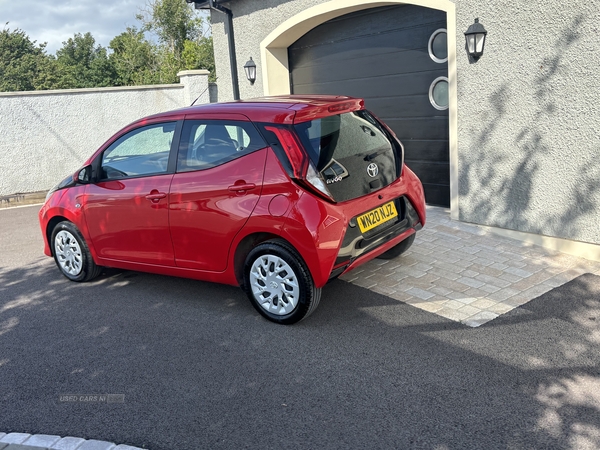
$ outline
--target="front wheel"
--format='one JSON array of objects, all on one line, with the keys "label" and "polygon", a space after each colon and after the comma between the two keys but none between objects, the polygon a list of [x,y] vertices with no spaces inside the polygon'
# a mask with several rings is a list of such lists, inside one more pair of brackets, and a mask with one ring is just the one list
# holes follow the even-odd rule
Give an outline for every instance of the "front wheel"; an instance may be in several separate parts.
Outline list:
[{"label": "front wheel", "polygon": [[274,322],[281,324],[293,324],[309,316],[317,308],[321,295],[321,288],[316,288],[313,279],[304,262],[294,249],[284,241],[275,240],[265,242],[252,249],[246,259],[244,271],[244,289],[252,304],[261,315]]},{"label": "front wheel", "polygon": [[97,277],[101,272],[101,267],[97,266],[93,260],[88,247],[81,233],[73,223],[66,221],[62,221],[54,229],[52,235],[52,241],[54,259],[58,267],[64,276],[73,281],[81,282],[85,281],[89,281]]}]

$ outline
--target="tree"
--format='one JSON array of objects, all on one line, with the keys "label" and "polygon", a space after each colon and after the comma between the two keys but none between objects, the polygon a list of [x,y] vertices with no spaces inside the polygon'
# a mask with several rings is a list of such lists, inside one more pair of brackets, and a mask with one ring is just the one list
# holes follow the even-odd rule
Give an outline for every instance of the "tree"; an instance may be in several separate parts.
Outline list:
[{"label": "tree", "polygon": [[192,6],[187,4],[182,0],[151,0],[145,12],[135,17],[143,23],[143,30],[154,32],[157,36],[160,43],[166,46],[169,51],[179,57],[184,49],[184,42],[188,40],[192,41],[202,36],[203,24],[203,19],[197,15]]},{"label": "tree", "polygon": [[50,88],[56,75],[53,58],[47,55],[45,49],[46,43],[38,44],[31,40],[25,32],[19,29],[12,31],[5,27],[0,33],[0,91],[23,91]]},{"label": "tree", "polygon": [[[141,28],[131,27],[111,40],[109,47],[110,51],[96,43],[91,33],[77,34],[63,43],[63,47],[56,52],[56,57],[46,54],[45,43],[38,45],[21,30],[11,31],[5,28],[0,34],[0,90],[18,90],[84,88],[123,85],[178,83],[177,73],[182,70],[206,69],[211,72],[209,79],[213,82],[215,69],[212,37],[208,36],[210,26],[192,7],[182,0],[151,0],[145,13],[136,16],[141,22]],[[158,44],[151,43],[146,37],[145,32],[155,33],[158,38]]]},{"label": "tree", "polygon": [[84,88],[114,86],[117,77],[114,69],[108,57],[107,51],[104,47],[95,45],[95,40],[89,32],[84,34],[76,33],[73,38],[69,38],[57,52],[56,62],[58,66],[59,78],[57,84],[57,88]]},{"label": "tree", "polygon": [[118,85],[129,85],[152,84],[160,82],[159,71],[159,62],[156,48],[146,39],[143,32],[134,27],[128,27],[126,31],[117,36],[111,40],[109,47],[112,51],[109,58],[116,73],[116,80]]},{"label": "tree", "polygon": [[157,56],[160,63],[159,78],[161,83],[177,83],[177,72],[183,69],[208,69],[211,73],[211,81],[214,81],[214,58],[212,38],[205,36],[209,29],[208,25],[203,18],[199,16],[193,8],[182,0],[152,0],[144,14],[137,15],[137,19],[142,22],[142,30],[156,33],[160,44],[157,50]]},{"label": "tree", "polygon": [[215,70],[214,53],[212,37],[201,37],[195,41],[185,41],[182,55],[183,67],[188,70],[197,69],[204,69],[209,70],[211,74],[209,77],[210,81],[215,81]]}]

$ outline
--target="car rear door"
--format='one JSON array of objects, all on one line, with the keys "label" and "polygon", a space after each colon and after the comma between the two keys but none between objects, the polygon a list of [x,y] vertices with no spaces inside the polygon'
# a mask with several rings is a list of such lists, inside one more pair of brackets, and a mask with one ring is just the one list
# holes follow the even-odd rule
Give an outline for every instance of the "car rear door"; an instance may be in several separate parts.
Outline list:
[{"label": "car rear door", "polygon": [[174,266],[174,257],[168,222],[168,194],[175,166],[174,152],[171,153],[178,122],[172,121],[144,125],[129,131],[115,141],[100,155],[95,163],[99,179],[94,183],[87,186],[86,200],[82,206],[92,243],[98,256],[104,259],[167,266]]},{"label": "car rear door", "polygon": [[222,271],[226,269],[231,242],[247,221],[258,201],[261,192],[267,152],[266,145],[256,129],[246,116],[234,114],[226,114],[208,117],[201,114],[186,116],[182,130],[177,159],[177,169],[172,181],[169,196],[169,213],[170,227],[176,265],[180,267],[213,271]]}]

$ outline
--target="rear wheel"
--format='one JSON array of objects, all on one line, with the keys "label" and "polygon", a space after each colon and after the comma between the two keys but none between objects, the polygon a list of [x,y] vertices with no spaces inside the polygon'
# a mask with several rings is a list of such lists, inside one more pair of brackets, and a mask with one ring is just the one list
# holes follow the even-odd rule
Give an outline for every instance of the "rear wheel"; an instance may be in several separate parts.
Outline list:
[{"label": "rear wheel", "polygon": [[58,267],[65,277],[73,281],[82,282],[91,280],[97,277],[101,272],[101,267],[97,266],[93,260],[88,247],[83,237],[77,227],[72,222],[64,221],[58,224],[54,229],[52,235],[52,243],[54,259]]},{"label": "rear wheel", "polygon": [[416,237],[416,233],[413,234],[398,244],[387,251],[378,256],[379,259],[391,259],[395,258],[399,256],[408,250],[412,245]]},{"label": "rear wheel", "polygon": [[284,241],[267,241],[253,248],[246,258],[244,274],[244,288],[252,304],[259,313],[271,321],[282,324],[293,324],[309,316],[317,308],[321,295],[321,289],[315,287],[313,279],[304,262],[294,249]]}]

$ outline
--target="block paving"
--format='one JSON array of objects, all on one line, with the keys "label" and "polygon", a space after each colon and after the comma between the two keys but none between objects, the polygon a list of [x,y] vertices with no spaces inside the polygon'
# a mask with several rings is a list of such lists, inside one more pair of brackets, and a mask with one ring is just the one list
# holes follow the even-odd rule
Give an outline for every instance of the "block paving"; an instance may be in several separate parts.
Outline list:
[{"label": "block paving", "polygon": [[26,433],[6,433],[0,432],[0,450],[144,450],[140,448],[122,444],[118,445],[111,442],[95,440],[88,440],[76,437],[62,437],[55,435],[49,435],[39,434],[33,435]]},{"label": "block paving", "polygon": [[498,317],[585,273],[600,275],[600,263],[558,252],[496,235],[479,226],[451,220],[449,209],[427,206],[427,225],[419,232],[412,247],[404,254],[392,260],[376,259],[341,277],[345,281],[358,285],[421,309],[464,324],[471,327],[477,327]]}]

